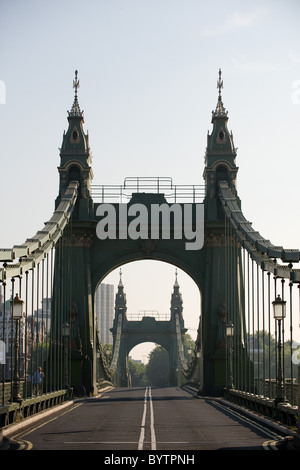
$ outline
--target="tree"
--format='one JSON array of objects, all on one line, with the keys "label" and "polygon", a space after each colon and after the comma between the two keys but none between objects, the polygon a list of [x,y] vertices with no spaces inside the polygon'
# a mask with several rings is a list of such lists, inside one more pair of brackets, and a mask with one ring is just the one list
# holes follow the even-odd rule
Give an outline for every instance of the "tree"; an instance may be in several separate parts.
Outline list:
[{"label": "tree", "polygon": [[[277,375],[278,345],[275,337],[267,331],[262,330],[254,332],[254,336],[249,334],[248,343],[248,354],[250,358],[254,363],[254,373],[255,377],[263,378],[265,376],[275,379]],[[297,378],[297,356],[297,344],[291,346],[290,340],[286,340],[282,345],[283,355],[283,364],[282,364],[285,377],[292,378]],[[296,352],[293,356],[293,354],[296,348]]]},{"label": "tree", "polygon": [[[188,359],[186,360],[190,360],[192,355],[193,355],[195,347],[195,343],[190,334],[185,333],[183,340],[184,351],[185,357]],[[191,354],[188,353],[189,349],[191,352]]]},{"label": "tree", "polygon": [[147,384],[146,367],[144,364],[136,362],[129,358],[128,363],[129,371],[131,378],[131,384],[133,387],[138,386],[146,386]]},{"label": "tree", "polygon": [[[156,386],[167,386],[169,382],[169,357],[168,353],[162,346],[156,345],[156,347],[149,355],[149,361],[146,367],[146,374],[148,378],[150,384]],[[184,353],[188,361],[190,361],[195,348],[195,343],[189,334],[185,334],[183,339]],[[191,355],[188,354],[188,350],[191,350]]]},{"label": "tree", "polygon": [[160,387],[168,385],[169,363],[169,356],[166,350],[161,346],[157,345],[155,349],[149,353],[149,361],[146,367],[146,374],[148,378],[150,384],[154,386],[160,386]]}]

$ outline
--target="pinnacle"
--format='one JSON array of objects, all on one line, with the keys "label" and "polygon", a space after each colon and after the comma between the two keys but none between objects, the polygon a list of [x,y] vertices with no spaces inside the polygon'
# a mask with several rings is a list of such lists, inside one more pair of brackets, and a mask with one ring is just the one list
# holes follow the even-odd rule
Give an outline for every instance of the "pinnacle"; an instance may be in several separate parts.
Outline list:
[{"label": "pinnacle", "polygon": [[81,117],[83,113],[80,109],[77,93],[79,86],[79,81],[77,77],[78,76],[78,72],[76,69],[75,74],[75,78],[73,81],[73,87],[75,90],[74,101],[72,106],[71,111],[68,112],[69,116],[74,117],[79,116],[77,117]]},{"label": "pinnacle", "polygon": [[228,112],[227,112],[225,107],[224,107],[221,94],[221,90],[223,87],[222,72],[220,68],[219,71],[219,78],[217,82],[218,93],[219,93],[217,105],[215,111],[213,111],[213,117],[227,117]]}]

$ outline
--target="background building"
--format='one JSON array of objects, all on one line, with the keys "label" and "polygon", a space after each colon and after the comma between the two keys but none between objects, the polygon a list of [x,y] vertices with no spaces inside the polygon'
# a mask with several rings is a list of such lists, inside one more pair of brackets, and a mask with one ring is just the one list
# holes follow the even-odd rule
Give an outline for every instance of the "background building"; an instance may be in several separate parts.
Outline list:
[{"label": "background building", "polygon": [[110,329],[113,325],[114,313],[114,285],[101,283],[96,292],[95,299],[95,309],[97,321],[97,327],[99,334],[100,340],[102,344],[113,344],[113,338]]},{"label": "background building", "polygon": [[[21,379],[30,374],[30,368],[34,365],[29,363],[39,344],[40,348],[47,343],[50,333],[51,309],[51,298],[43,298],[39,309],[34,311],[33,316],[31,313],[31,308],[29,308],[29,312],[27,316],[24,306],[24,317],[20,319],[19,323],[18,338],[19,370],[19,375]],[[4,301],[3,287],[0,283],[0,346],[1,350],[0,359],[0,380],[6,379],[11,380],[14,369],[15,345],[15,333],[16,324],[11,315],[11,298]]]}]

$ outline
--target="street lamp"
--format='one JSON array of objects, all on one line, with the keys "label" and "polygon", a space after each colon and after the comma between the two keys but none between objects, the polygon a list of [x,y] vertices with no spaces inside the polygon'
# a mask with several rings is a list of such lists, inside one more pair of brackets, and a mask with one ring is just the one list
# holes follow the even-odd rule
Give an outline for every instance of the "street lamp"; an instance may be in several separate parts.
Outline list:
[{"label": "street lamp", "polygon": [[201,351],[199,350],[197,350],[196,354],[198,365],[198,381],[199,385],[198,388],[198,392],[196,393],[200,394],[201,390],[202,383],[201,374],[201,359],[200,361],[201,355]]},{"label": "street lamp", "polygon": [[70,326],[66,321],[62,326],[62,334],[64,338],[67,337],[69,337],[70,333]]},{"label": "street lamp", "polygon": [[24,316],[23,309],[23,305],[24,301],[20,299],[17,293],[14,299],[10,301],[11,307],[11,312],[12,318],[16,321],[15,344],[15,359],[14,366],[13,389],[13,402],[21,402],[22,398],[20,394],[19,364],[18,356],[19,352],[19,340],[18,336],[19,324],[19,320]]},{"label": "street lamp", "polygon": [[281,321],[285,318],[286,314],[286,301],[281,299],[279,294],[276,299],[272,302],[273,308],[273,314],[274,318],[278,323],[278,367],[276,385],[276,393],[275,404],[281,403],[286,401],[284,395],[283,377],[282,368],[281,349],[282,351],[281,334]]},{"label": "street lamp", "polygon": [[66,321],[62,326],[62,334],[64,341],[64,363],[65,361],[64,368],[64,376],[65,388],[68,389],[69,387],[69,381],[68,354],[69,341],[70,333],[70,326]]},{"label": "street lamp", "polygon": [[232,360],[232,351],[233,347],[232,343],[234,334],[234,325],[230,322],[228,322],[226,326],[226,333],[228,348],[229,354],[229,358],[228,379],[228,383],[227,388],[229,389],[233,389],[234,387],[233,383]]},{"label": "street lamp", "polygon": [[232,338],[234,335],[234,326],[230,321],[228,324],[227,322],[226,329],[226,336],[230,338]]}]

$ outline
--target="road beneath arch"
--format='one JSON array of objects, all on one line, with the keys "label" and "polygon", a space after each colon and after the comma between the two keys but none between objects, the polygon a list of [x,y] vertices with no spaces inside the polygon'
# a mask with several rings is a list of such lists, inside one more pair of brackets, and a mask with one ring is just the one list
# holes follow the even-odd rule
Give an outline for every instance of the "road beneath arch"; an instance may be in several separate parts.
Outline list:
[{"label": "road beneath arch", "polygon": [[[145,453],[137,451],[146,451],[147,456],[166,451],[173,455],[192,455],[197,458],[197,450],[269,450],[278,448],[278,444],[283,442],[277,431],[268,429],[246,416],[228,408],[223,400],[208,398],[197,398],[189,392],[179,388],[164,388],[139,387],[135,388],[120,388],[104,392],[101,396],[71,403],[27,426],[17,430],[9,436],[12,443],[18,443],[19,448],[37,450],[104,450],[103,458],[113,458],[123,451],[129,451],[140,458]],[[115,455],[109,451],[116,451]]]}]

